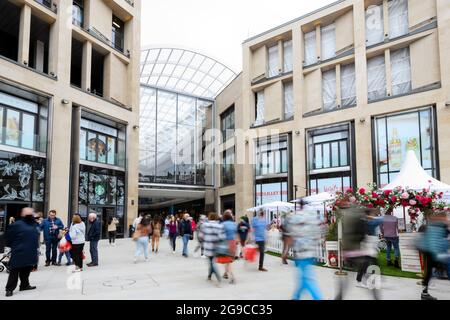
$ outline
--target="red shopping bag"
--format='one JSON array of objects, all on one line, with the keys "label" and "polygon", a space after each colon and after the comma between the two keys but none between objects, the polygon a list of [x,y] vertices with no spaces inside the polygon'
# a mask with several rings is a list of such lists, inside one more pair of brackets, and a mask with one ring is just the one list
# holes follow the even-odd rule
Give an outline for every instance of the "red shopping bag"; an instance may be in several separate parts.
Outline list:
[{"label": "red shopping bag", "polygon": [[256,259],[257,254],[258,250],[256,249],[259,248],[255,245],[249,244],[250,245],[246,245],[243,249],[243,255],[245,260],[250,262],[254,262]]}]

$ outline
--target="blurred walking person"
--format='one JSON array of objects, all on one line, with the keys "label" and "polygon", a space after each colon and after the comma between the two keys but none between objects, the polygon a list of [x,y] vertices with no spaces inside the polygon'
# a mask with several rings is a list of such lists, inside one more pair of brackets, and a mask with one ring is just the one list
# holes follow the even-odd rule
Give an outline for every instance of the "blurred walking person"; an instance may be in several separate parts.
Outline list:
[{"label": "blurred walking person", "polygon": [[216,213],[210,213],[208,216],[208,220],[203,223],[199,233],[199,240],[203,243],[205,256],[207,257],[209,262],[208,281],[212,281],[212,275],[214,274],[218,280],[219,286],[221,282],[221,278],[216,268],[214,259],[216,254],[216,246],[222,241],[226,239],[225,232],[223,226],[219,221],[219,215]]},{"label": "blurred walking person", "polygon": [[222,224],[225,232],[226,238],[227,243],[228,241],[228,250],[229,256],[225,257],[222,261],[225,265],[225,272],[223,276],[224,279],[230,279],[230,283],[233,284],[235,283],[235,277],[232,271],[232,265],[236,252],[237,230],[237,226],[233,219],[232,210],[226,210],[223,215],[223,220]]},{"label": "blurred walking person", "polygon": [[176,247],[176,241],[178,234],[178,223],[175,217],[175,216],[172,215],[170,218],[170,221],[168,225],[169,235],[169,239],[173,252],[174,253],[175,253]]},{"label": "blurred walking person", "polygon": [[161,224],[162,226],[161,220],[157,215],[152,222],[152,233],[151,240],[152,252],[153,252],[157,253],[158,251],[160,238],[161,236]]},{"label": "blurred walking person", "polygon": [[201,254],[199,255],[203,258],[207,258],[206,257],[204,254],[204,249],[203,244],[199,237],[199,233],[203,224],[203,223],[207,221],[207,217],[205,215],[201,215],[199,219],[199,221],[196,228],[197,232],[197,237],[198,243],[195,249],[194,248],[194,253],[195,253],[199,250],[201,250]]},{"label": "blurred walking person", "polygon": [[237,231],[239,236],[240,244],[241,248],[239,256],[241,259],[243,256],[243,250],[246,244],[250,229],[250,227],[249,220],[247,216],[240,216],[240,221],[237,227]]},{"label": "blurred walking person", "polygon": [[140,255],[143,254],[147,263],[148,260],[149,248],[149,236],[152,232],[151,227],[151,222],[148,218],[144,217],[138,225],[137,225],[135,233],[133,235],[133,240],[136,241],[136,246],[134,258],[134,263],[136,263]]},{"label": "blurred walking person", "polygon": [[288,264],[287,257],[288,259],[289,249],[291,245],[292,238],[288,236],[287,236],[286,232],[287,226],[292,215],[292,212],[290,212],[282,219],[280,225],[279,230],[281,231],[281,235],[283,244],[282,255],[282,263],[286,265]]},{"label": "blurred walking person", "polygon": [[30,285],[29,280],[30,273],[33,267],[38,264],[38,250],[39,232],[38,232],[33,210],[32,208],[23,208],[21,212],[21,219],[11,224],[6,232],[6,246],[11,248],[11,256],[9,263],[10,272],[6,286],[6,297],[11,297],[17,286],[20,277],[20,285],[19,290],[21,291],[37,289],[36,287]]},{"label": "blurred walking person", "polygon": [[65,228],[62,232],[62,237],[58,245],[58,250],[59,250],[57,266],[61,266],[62,261],[62,257],[65,256],[67,261],[66,266],[70,266],[72,264],[70,252],[72,246],[68,228]]},{"label": "blurred walking person", "polygon": [[72,272],[81,272],[83,268],[83,261],[84,255],[83,251],[85,243],[85,239],[86,227],[79,214],[74,214],[72,218],[72,223],[69,230],[69,233],[72,244],[72,248],[70,252],[73,262],[75,265],[75,270]]},{"label": "blurred walking person", "polygon": [[321,300],[322,296],[313,271],[313,266],[316,256],[316,250],[321,238],[321,222],[318,218],[316,212],[305,210],[303,209],[305,204],[301,199],[300,204],[300,212],[290,217],[287,224],[285,224],[285,236],[291,241],[294,253],[295,265],[298,271],[297,286],[294,292],[293,297],[294,300],[299,300],[303,291],[308,291],[314,300]]},{"label": "blurred walking person", "polygon": [[449,262],[448,253],[449,245],[448,240],[449,232],[448,228],[449,224],[449,220],[446,212],[442,211],[433,214],[428,217],[428,221],[423,234],[419,239],[417,246],[424,258],[425,272],[423,282],[423,289],[421,295],[421,300],[438,300],[433,296],[428,293],[429,283],[433,274],[433,268],[437,268],[441,265],[447,265]]},{"label": "blurred walking person", "polygon": [[254,239],[258,247],[259,253],[259,266],[258,270],[266,272],[268,270],[264,268],[264,260],[265,248],[266,234],[268,223],[266,219],[264,210],[259,210],[257,217],[253,218],[252,226],[254,234]]}]

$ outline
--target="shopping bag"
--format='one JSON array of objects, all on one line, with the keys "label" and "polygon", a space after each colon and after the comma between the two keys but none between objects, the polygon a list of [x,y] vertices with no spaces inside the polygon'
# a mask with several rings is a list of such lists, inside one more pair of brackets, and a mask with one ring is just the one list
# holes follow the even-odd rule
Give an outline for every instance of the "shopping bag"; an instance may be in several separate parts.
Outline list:
[{"label": "shopping bag", "polygon": [[247,244],[243,249],[243,256],[246,261],[250,262],[254,262],[256,259],[258,248],[256,245],[252,244]]}]

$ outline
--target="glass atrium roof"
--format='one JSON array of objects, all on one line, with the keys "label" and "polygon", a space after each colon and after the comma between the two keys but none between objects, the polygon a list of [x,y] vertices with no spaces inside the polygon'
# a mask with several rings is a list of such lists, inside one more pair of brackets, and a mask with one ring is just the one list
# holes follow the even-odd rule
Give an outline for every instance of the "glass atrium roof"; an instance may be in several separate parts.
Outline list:
[{"label": "glass atrium roof", "polygon": [[213,99],[236,77],[236,73],[220,62],[203,54],[188,49],[164,47],[165,48],[149,48],[141,50],[140,77],[141,84],[179,92],[205,98]]}]

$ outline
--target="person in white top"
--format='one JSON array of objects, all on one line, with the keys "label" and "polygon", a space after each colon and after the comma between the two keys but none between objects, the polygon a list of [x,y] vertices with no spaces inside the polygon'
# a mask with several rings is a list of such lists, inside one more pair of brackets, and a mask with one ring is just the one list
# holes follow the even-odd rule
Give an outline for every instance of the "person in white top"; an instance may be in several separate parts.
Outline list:
[{"label": "person in white top", "polygon": [[69,234],[71,239],[72,247],[71,252],[71,256],[75,265],[75,270],[72,272],[78,272],[82,271],[83,265],[83,251],[85,240],[86,227],[79,214],[74,214],[72,218],[72,223],[69,230]]}]

